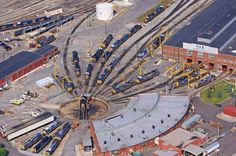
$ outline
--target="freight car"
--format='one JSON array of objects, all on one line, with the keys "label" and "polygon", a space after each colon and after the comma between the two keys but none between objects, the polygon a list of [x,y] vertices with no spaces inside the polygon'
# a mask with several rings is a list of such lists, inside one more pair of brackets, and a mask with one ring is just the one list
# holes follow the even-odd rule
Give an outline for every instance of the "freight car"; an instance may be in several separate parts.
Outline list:
[{"label": "freight car", "polygon": [[33,147],[32,152],[35,153],[39,153],[48,143],[49,145],[49,142],[54,138],[52,136],[48,135],[46,136],[37,144]]},{"label": "freight car", "polygon": [[103,48],[99,48],[96,52],[92,57],[92,62],[97,62],[101,56],[103,54],[104,50]]},{"label": "freight car", "polygon": [[52,19],[53,18],[48,16],[44,16],[42,17],[38,17],[34,19],[25,20],[14,23],[9,23],[4,25],[0,25],[0,31],[12,30],[13,29],[21,28],[23,27],[36,25],[46,21],[48,21]]},{"label": "freight car", "polygon": [[72,63],[75,64],[77,62],[79,62],[78,52],[76,51],[72,51]]},{"label": "freight car", "polygon": [[134,81],[138,84],[139,84],[147,81],[155,77],[156,75],[157,77],[160,73],[158,69],[156,69],[152,71],[141,76],[138,76],[136,80]]},{"label": "freight car", "polygon": [[113,39],[113,35],[112,34],[108,34],[107,37],[100,46],[100,48],[105,49],[106,49],[112,40]]},{"label": "freight car", "polygon": [[21,147],[22,150],[26,150],[31,147],[35,144],[43,137],[42,133],[36,133],[33,137],[26,141],[25,142]]},{"label": "freight car", "polygon": [[89,65],[88,63],[87,69],[85,73],[85,79],[88,80],[90,79],[93,69],[93,65],[90,63]]},{"label": "freight car", "polygon": [[47,150],[46,151],[46,155],[52,155],[55,151],[59,145],[60,144],[60,140],[56,139],[53,139],[52,143],[51,144]]},{"label": "freight car", "polygon": [[61,121],[57,120],[55,121],[54,121],[46,127],[43,129],[43,133],[48,134],[52,132],[54,130],[59,126],[61,125]]},{"label": "freight car", "polygon": [[63,126],[63,128],[58,131],[57,132],[55,138],[59,139],[57,140],[62,140],[71,128],[71,124],[68,122],[66,122]]},{"label": "freight car", "polygon": [[144,23],[147,23],[151,21],[157,16],[165,10],[164,6],[162,5],[158,7],[154,10],[154,11],[148,14],[144,21]]},{"label": "freight car", "polygon": [[33,37],[39,35],[46,32],[51,29],[57,26],[60,26],[69,21],[73,20],[75,18],[72,16],[60,16],[58,17],[48,21],[46,21],[35,26],[29,27],[15,31],[14,34],[14,36],[19,36],[24,34],[25,33],[33,32],[33,31],[43,28],[45,29],[43,29],[34,35],[30,37]]}]

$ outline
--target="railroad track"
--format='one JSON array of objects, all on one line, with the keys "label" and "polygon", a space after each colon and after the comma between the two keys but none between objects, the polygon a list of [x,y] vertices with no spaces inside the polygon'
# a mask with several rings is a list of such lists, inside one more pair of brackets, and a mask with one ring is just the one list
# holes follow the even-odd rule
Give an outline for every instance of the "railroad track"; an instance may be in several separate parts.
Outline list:
[{"label": "railroad track", "polygon": [[[182,0],[170,14],[165,18],[153,27],[147,32],[144,34],[134,42],[127,48],[123,51],[122,56],[123,54],[122,59],[125,55],[125,54],[129,52],[129,50],[130,50],[138,43],[144,38],[153,33],[155,33],[155,31],[159,31],[156,29],[159,28],[164,22],[165,21],[170,17],[179,9],[185,4],[185,0]],[[114,82],[114,81],[121,73],[125,72],[125,71],[132,63],[132,62],[136,60],[136,57],[138,53],[138,50],[129,61],[119,70],[115,76],[114,76],[101,87],[100,88],[97,92],[95,92],[94,96],[97,96],[101,90],[103,90]]]}]

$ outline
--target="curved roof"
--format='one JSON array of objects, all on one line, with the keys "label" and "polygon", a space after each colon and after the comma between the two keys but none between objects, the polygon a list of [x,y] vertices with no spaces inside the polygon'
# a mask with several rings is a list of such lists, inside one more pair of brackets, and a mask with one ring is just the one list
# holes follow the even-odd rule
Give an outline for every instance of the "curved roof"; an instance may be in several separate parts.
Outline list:
[{"label": "curved roof", "polygon": [[187,111],[189,106],[189,98],[186,96],[160,96],[155,93],[150,94],[142,94],[137,97],[133,97],[126,108],[118,112],[112,116],[104,119],[100,120],[93,121],[93,125],[95,129],[96,136],[101,150],[102,152],[119,150],[120,149],[139,144],[154,138],[167,131],[174,126],[183,118]]}]

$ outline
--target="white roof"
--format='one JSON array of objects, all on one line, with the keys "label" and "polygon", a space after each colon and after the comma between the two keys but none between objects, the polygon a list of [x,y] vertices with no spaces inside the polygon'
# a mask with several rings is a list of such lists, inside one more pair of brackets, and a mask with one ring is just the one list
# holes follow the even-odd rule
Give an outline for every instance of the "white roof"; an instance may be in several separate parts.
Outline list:
[{"label": "white roof", "polygon": [[[156,137],[165,132],[177,124],[183,117],[187,111],[189,106],[189,98],[186,96],[160,96],[155,93],[150,94],[142,94],[137,97],[133,97],[126,108],[118,112],[114,115],[110,117],[100,120],[93,121],[93,124],[100,148],[102,152],[109,151],[113,151],[145,142]],[[168,114],[170,115],[168,118]],[[160,122],[163,121],[163,123]]]},{"label": "white roof", "polygon": [[204,152],[206,151],[202,148],[198,146],[191,144],[187,146],[184,148],[184,151],[189,152],[195,155],[199,155],[203,153]]},{"label": "white roof", "polygon": [[179,153],[177,151],[169,150],[165,151],[161,150],[157,150],[152,154],[155,154],[159,156],[175,156],[175,155]]}]

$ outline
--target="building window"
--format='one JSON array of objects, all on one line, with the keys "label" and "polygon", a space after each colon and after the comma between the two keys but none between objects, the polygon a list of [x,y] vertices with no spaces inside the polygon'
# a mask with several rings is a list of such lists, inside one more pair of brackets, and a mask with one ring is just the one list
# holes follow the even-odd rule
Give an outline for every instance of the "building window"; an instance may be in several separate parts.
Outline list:
[{"label": "building window", "polygon": [[203,52],[198,52],[198,57],[201,58],[203,57]]},{"label": "building window", "polygon": [[188,50],[187,52],[187,56],[190,56],[191,58],[192,54],[192,50]]},{"label": "building window", "polygon": [[214,54],[210,53],[209,52],[209,57],[210,59],[214,59]]}]

